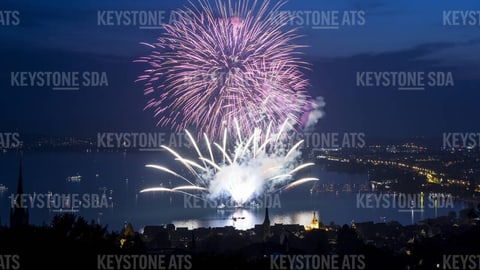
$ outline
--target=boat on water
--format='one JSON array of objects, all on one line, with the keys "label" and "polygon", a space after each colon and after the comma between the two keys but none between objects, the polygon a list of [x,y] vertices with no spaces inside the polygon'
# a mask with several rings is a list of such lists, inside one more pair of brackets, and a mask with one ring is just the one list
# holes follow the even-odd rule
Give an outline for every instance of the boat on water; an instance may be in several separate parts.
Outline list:
[{"label": "boat on water", "polygon": [[252,201],[251,203],[242,204],[228,205],[223,204],[225,203],[221,203],[217,206],[217,210],[229,210],[248,209],[256,209],[260,208],[260,204],[257,203]]},{"label": "boat on water", "polygon": [[227,210],[231,211],[241,208],[240,206],[236,206],[226,205],[224,203],[220,203],[217,207],[217,210]]},{"label": "boat on water", "polygon": [[66,182],[81,182],[82,178],[82,176],[78,174],[72,176],[68,176],[66,180],[68,181]]},{"label": "boat on water", "polygon": [[232,218],[233,221],[236,221],[240,219],[245,219],[245,217],[243,216],[235,217],[234,215]]}]

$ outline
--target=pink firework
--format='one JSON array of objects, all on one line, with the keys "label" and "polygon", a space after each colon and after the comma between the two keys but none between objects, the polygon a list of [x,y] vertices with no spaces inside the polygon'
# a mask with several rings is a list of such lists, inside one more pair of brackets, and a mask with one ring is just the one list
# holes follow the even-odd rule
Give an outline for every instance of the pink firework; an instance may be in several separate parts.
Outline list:
[{"label": "pink firework", "polygon": [[181,16],[175,21],[164,25],[165,33],[154,43],[142,43],[154,49],[151,54],[136,61],[147,63],[151,66],[136,80],[145,83],[145,95],[151,96],[145,109],[153,109],[160,126],[170,126],[176,131],[182,131],[188,128],[195,128],[199,136],[204,133],[211,138],[220,138],[225,131],[233,130],[235,121],[247,136],[253,134],[255,127],[265,127],[271,123],[279,127],[286,119],[291,119],[293,126],[301,124],[300,119],[305,110],[311,102],[306,90],[308,83],[301,70],[308,65],[300,59],[298,49],[304,46],[293,43],[299,37],[295,29],[287,29],[293,16],[279,10],[285,2],[276,3],[270,10],[269,0],[259,4],[255,0],[252,5],[247,1],[232,2],[224,3],[218,0],[215,7],[206,1],[199,0],[199,7],[193,6],[180,11]]}]

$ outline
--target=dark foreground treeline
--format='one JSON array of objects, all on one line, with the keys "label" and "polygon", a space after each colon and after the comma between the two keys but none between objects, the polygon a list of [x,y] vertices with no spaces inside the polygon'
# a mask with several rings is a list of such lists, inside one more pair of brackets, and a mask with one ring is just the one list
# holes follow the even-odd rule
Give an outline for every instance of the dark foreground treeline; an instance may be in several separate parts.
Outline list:
[{"label": "dark foreground treeline", "polygon": [[[456,259],[450,255],[461,255],[468,259],[480,253],[480,227],[474,221],[476,216],[472,214],[465,221],[452,217],[443,217],[423,225],[402,226],[397,223],[383,224],[366,223],[355,226],[343,226],[331,227],[327,230],[315,230],[307,232],[300,238],[295,237],[281,244],[274,235],[269,241],[252,242],[247,239],[239,240],[238,236],[216,235],[194,247],[178,248],[165,248],[155,253],[170,256],[191,256],[187,263],[170,265],[164,263],[163,267],[135,268],[137,269],[313,269],[387,269],[391,270],[402,269],[463,269],[460,264],[454,264]],[[145,240],[140,233],[112,232],[97,224],[86,222],[82,217],[71,214],[55,216],[49,226],[0,227],[0,269],[135,269],[132,265],[105,264],[106,260],[99,262],[99,256],[117,254],[152,254]],[[284,259],[306,254],[315,255],[354,255],[363,257],[360,264],[341,265],[319,268],[307,268],[305,264],[299,264],[300,259],[294,264],[290,265],[271,258],[281,255]],[[240,248],[225,250],[229,246],[238,246],[238,241],[245,241]],[[479,269],[480,265],[469,264],[467,269]],[[123,238],[125,244],[120,247]],[[302,257],[304,263],[306,257]]]}]

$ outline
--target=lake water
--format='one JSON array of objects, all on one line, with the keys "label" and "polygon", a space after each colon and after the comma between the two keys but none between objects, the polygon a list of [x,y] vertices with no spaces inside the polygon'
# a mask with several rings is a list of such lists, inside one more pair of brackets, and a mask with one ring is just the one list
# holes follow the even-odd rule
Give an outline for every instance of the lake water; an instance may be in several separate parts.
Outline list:
[{"label": "lake water", "polygon": [[[166,152],[109,153],[105,152],[93,153],[63,152],[26,152],[23,158],[23,178],[25,201],[30,207],[30,223],[38,225],[49,224],[53,215],[74,209],[89,221],[94,220],[104,225],[108,224],[109,230],[120,230],[126,221],[131,221],[135,229],[139,230],[147,225],[156,225],[172,223],[178,226],[193,228],[206,227],[234,226],[239,229],[247,229],[263,222],[265,212],[264,207],[268,205],[271,223],[310,225],[314,210],[320,221],[326,224],[333,222],[340,225],[366,221],[378,222],[395,220],[405,225],[427,218],[444,215],[461,209],[465,206],[462,202],[449,201],[436,205],[430,204],[427,196],[422,211],[411,211],[404,205],[377,205],[375,199],[360,196],[355,192],[324,192],[311,194],[312,182],[307,183],[256,201],[260,207],[251,209],[217,209],[218,205],[197,200],[187,195],[167,192],[139,193],[141,189],[162,184],[166,186],[182,184],[182,180],[166,173],[145,167],[149,163],[168,165],[173,162]],[[0,154],[0,184],[4,184],[9,189],[0,194],[0,216],[2,224],[8,224],[12,193],[16,193],[19,164],[19,156],[15,153]],[[344,184],[359,185],[368,183],[368,174],[349,174],[325,171],[319,165],[305,172],[310,176],[314,176],[320,178],[319,184]],[[178,166],[177,171],[186,174]],[[72,176],[80,176],[80,178],[68,178]]]}]

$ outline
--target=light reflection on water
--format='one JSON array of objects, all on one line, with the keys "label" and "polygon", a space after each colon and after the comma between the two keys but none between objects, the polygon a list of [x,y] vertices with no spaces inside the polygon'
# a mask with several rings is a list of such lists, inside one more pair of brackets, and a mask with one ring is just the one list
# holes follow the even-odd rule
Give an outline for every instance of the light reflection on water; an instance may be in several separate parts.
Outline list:
[{"label": "light reflection on water", "polygon": [[[451,210],[457,212],[465,207],[463,203],[457,202],[447,207],[440,207],[434,208],[427,204],[421,209],[388,208],[359,208],[356,204],[356,194],[349,193],[338,196],[330,194],[323,194],[314,198],[307,197],[303,200],[289,198],[289,196],[285,196],[283,201],[282,207],[269,209],[269,217],[271,225],[278,224],[297,224],[305,226],[310,225],[312,221],[314,212],[321,223],[328,225],[333,222],[338,225],[349,224],[352,222],[361,222],[372,221],[376,223],[381,222],[385,222],[396,221],[404,225],[408,225],[425,219],[448,215]],[[180,227],[187,227],[191,229],[201,227],[216,227],[233,226],[237,229],[245,230],[252,228],[257,224],[262,224],[265,216],[265,209],[243,209],[214,211],[214,209],[202,209],[201,215],[194,218],[175,218],[172,223]],[[192,213],[200,209],[190,209]]]},{"label": "light reflection on water", "polygon": [[[232,211],[221,218],[206,220],[191,219],[185,220],[175,220],[172,222],[177,227],[185,227],[192,229],[202,227],[217,227],[232,226],[240,230],[245,230],[254,228],[256,224],[261,224],[264,219],[250,210],[242,209],[236,209],[238,210]],[[311,223],[313,215],[313,211],[300,211],[292,214],[274,215],[270,215],[270,224],[297,224],[305,226]]]}]

